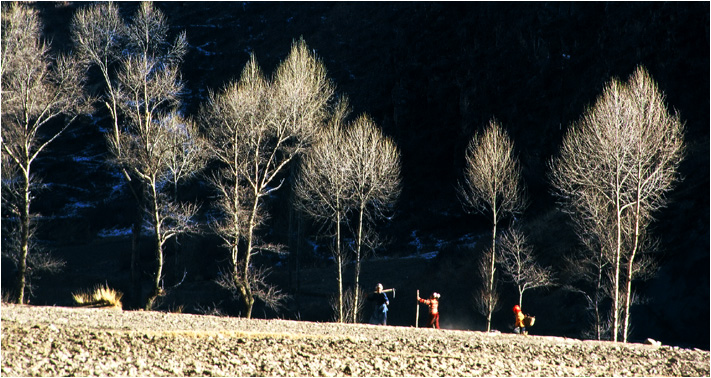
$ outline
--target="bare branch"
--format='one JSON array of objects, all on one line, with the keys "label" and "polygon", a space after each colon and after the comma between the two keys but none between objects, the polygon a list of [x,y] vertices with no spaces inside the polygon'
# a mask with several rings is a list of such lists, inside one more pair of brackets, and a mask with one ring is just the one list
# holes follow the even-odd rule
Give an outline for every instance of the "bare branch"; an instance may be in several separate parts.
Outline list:
[{"label": "bare branch", "polygon": [[523,295],[526,290],[550,286],[554,284],[551,267],[541,267],[536,260],[531,246],[527,244],[525,236],[521,230],[517,228],[512,228],[502,236],[499,244],[498,255],[498,261],[502,268],[504,274],[510,281],[516,285],[519,292],[519,305],[522,305]]}]

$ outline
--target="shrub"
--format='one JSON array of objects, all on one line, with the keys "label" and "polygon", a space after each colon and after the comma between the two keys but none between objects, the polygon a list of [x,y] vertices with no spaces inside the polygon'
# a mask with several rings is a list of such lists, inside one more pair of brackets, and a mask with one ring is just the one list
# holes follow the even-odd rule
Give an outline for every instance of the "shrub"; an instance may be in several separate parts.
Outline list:
[{"label": "shrub", "polygon": [[78,306],[87,307],[111,307],[122,308],[121,300],[123,293],[110,288],[106,285],[97,285],[92,291],[73,293],[73,299]]}]

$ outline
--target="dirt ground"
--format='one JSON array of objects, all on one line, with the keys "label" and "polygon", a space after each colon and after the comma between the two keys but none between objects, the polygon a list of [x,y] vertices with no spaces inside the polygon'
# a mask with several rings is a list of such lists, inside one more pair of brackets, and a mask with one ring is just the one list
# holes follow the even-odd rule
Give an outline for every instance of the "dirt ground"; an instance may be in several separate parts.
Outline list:
[{"label": "dirt ground", "polygon": [[0,310],[2,318],[2,376],[710,376],[710,351],[682,349],[675,347],[603,342],[536,336],[399,327],[234,318],[172,313],[79,308],[26,306],[3,304]]}]

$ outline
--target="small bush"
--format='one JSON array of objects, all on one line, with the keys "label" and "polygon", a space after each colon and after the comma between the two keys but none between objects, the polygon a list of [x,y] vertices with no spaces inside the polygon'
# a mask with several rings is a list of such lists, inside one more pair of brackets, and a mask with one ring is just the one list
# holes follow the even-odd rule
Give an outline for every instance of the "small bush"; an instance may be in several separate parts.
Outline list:
[{"label": "small bush", "polygon": [[121,300],[123,293],[110,288],[106,285],[98,285],[93,291],[73,293],[73,299],[78,306],[87,307],[111,307],[122,308]]}]

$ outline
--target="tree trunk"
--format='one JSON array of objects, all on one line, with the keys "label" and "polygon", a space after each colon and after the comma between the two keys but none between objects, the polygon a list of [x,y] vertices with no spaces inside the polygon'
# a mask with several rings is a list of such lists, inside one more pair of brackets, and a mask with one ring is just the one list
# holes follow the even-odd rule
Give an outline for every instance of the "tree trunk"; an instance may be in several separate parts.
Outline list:
[{"label": "tree trunk", "polygon": [[602,282],[603,270],[601,265],[603,257],[601,253],[600,260],[596,285],[594,304],[595,317],[596,323],[595,322],[596,334],[597,340],[601,340],[602,336],[601,326],[600,305],[600,298],[602,287]]},{"label": "tree trunk", "polygon": [[619,288],[620,284],[619,280],[620,276],[620,271],[622,242],[621,237],[622,237],[621,224],[620,204],[619,193],[618,193],[616,201],[616,210],[617,222],[616,227],[617,234],[615,258],[615,271],[613,279],[614,290],[613,293],[612,316],[613,324],[612,335],[612,339],[615,343],[618,341],[619,319]]},{"label": "tree trunk", "polygon": [[16,294],[15,303],[22,304],[24,303],[27,269],[27,258],[29,251],[30,209],[30,182],[29,169],[27,169],[24,178],[22,198],[20,206],[20,254],[18,264],[18,270],[16,282]]},{"label": "tree trunk", "polygon": [[164,258],[162,249],[160,221],[160,217],[157,200],[157,195],[154,184],[152,185],[152,216],[154,224],[154,248],[156,256],[156,263],[157,265],[151,293],[146,303],[146,310],[151,309],[155,300],[162,294],[160,284],[164,263]]},{"label": "tree trunk", "polygon": [[343,261],[342,256],[336,256],[337,269],[338,279],[337,277],[338,283],[338,322],[343,323],[345,319],[344,315],[343,294],[343,271],[342,273]]},{"label": "tree trunk", "polygon": [[494,284],[495,262],[495,256],[497,221],[496,209],[494,206],[493,211],[493,221],[492,238],[489,275],[487,284],[488,286],[488,301],[487,324],[487,332],[490,332],[491,328],[491,323],[493,311],[494,291]]},{"label": "tree trunk", "polygon": [[254,299],[250,284],[249,268],[252,254],[253,244],[253,236],[258,206],[259,198],[258,194],[255,193],[253,206],[251,212],[249,222],[247,238],[247,244],[245,254],[245,263],[243,269],[243,275],[242,279],[243,283],[241,288],[242,292],[243,302],[245,306],[247,319],[251,318],[254,301]]},{"label": "tree trunk", "polygon": [[629,327],[630,309],[632,292],[631,291],[631,286],[633,271],[633,265],[636,254],[639,247],[640,223],[641,211],[641,180],[639,179],[641,176],[641,168],[638,164],[637,178],[638,176],[637,185],[637,195],[634,214],[635,218],[634,243],[628,262],[627,277],[627,283],[625,295],[624,320],[623,327],[623,342],[627,342]]},{"label": "tree trunk", "polygon": [[359,218],[358,232],[357,245],[356,255],[355,276],[355,283],[354,300],[353,307],[354,305],[352,322],[357,323],[358,308],[359,296],[359,281],[361,266],[361,258],[362,238],[363,224],[364,206],[362,205],[360,209]]},{"label": "tree trunk", "polygon": [[336,259],[338,275],[338,322],[341,323],[344,321],[343,306],[343,282],[342,273],[343,261],[340,246],[340,218],[340,209],[338,210],[336,230],[337,228],[336,237]]}]

